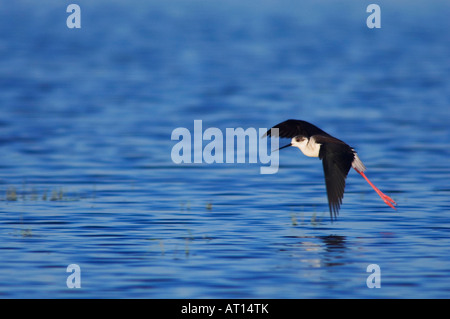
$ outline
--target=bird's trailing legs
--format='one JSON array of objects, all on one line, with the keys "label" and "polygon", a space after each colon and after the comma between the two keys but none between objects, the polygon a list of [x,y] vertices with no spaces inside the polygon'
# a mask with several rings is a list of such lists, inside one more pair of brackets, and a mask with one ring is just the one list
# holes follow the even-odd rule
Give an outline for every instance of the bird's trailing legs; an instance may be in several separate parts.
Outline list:
[{"label": "bird's trailing legs", "polygon": [[397,209],[393,206],[396,205],[398,204],[393,200],[393,199],[386,195],[377,188],[366,176],[363,172],[356,169],[355,169],[372,187],[383,200],[384,202],[395,210]]}]

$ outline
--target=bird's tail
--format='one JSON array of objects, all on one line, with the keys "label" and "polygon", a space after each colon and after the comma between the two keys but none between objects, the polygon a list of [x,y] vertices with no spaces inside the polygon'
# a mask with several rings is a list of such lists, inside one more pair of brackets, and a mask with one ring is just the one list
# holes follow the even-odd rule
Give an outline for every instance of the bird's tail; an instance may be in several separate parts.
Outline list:
[{"label": "bird's tail", "polygon": [[363,172],[366,171],[366,168],[358,156],[356,152],[354,154],[354,159],[352,163],[352,167],[357,171],[359,172]]}]

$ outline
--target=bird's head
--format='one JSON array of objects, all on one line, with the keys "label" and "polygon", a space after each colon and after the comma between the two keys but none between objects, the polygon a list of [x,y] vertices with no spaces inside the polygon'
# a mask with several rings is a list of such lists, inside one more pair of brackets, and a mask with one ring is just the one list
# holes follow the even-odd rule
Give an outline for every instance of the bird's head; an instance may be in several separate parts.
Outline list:
[{"label": "bird's head", "polygon": [[291,139],[291,143],[284,146],[278,149],[279,150],[286,148],[290,146],[299,147],[297,148],[301,149],[307,144],[309,140],[307,137],[301,135],[297,135],[299,136],[296,136]]},{"label": "bird's head", "polygon": [[291,146],[297,147],[302,150],[305,147],[309,140],[310,139],[306,137],[301,135],[299,135],[292,138],[291,142]]}]

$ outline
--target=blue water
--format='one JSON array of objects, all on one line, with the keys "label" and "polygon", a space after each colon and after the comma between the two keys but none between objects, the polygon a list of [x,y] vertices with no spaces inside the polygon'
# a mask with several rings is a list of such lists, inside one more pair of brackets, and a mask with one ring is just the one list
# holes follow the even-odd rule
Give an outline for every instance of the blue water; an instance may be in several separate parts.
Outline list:
[{"label": "blue water", "polygon": [[[111,1],[75,1],[81,8],[81,29],[67,29],[66,2],[20,0],[1,3],[0,16],[0,298],[448,298],[450,294],[450,38],[449,1],[377,1],[381,8],[382,29],[368,29],[366,23],[368,2],[298,1]],[[267,128],[289,118],[308,120],[356,148],[372,181],[399,203],[397,212],[387,207],[358,173],[350,172],[338,221],[330,222],[321,161],[305,157],[296,149],[282,150],[278,174],[260,175],[261,164],[173,164],[171,132],[178,127],[193,128],[194,120],[203,120],[203,128]],[[81,266],[81,288],[67,288],[68,264]],[[369,264],[380,265],[381,288],[367,288]]]}]

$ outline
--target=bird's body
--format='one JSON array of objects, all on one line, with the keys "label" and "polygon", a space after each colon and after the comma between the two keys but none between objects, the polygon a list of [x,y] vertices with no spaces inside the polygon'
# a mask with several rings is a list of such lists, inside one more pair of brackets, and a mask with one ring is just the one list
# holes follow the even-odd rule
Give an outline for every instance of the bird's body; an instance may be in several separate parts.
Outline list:
[{"label": "bird's body", "polygon": [[331,218],[336,217],[339,211],[344,193],[346,178],[351,167],[361,174],[387,204],[395,209],[392,204],[397,205],[391,198],[384,194],[370,182],[364,173],[366,169],[355,150],[344,142],[334,137],[312,124],[305,121],[297,120],[288,120],[276,125],[266,132],[266,136],[270,136],[286,138],[291,138],[291,143],[279,149],[291,146],[298,147],[305,156],[312,157],[317,157],[322,160]]}]

